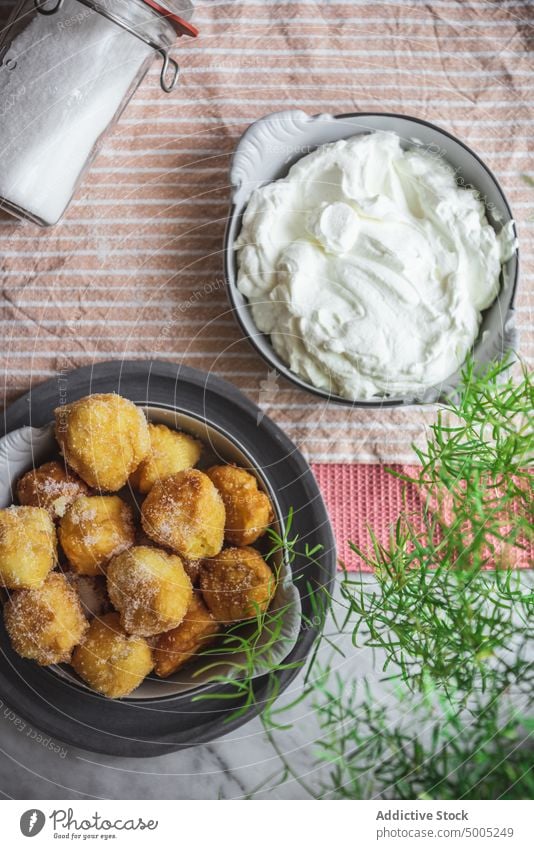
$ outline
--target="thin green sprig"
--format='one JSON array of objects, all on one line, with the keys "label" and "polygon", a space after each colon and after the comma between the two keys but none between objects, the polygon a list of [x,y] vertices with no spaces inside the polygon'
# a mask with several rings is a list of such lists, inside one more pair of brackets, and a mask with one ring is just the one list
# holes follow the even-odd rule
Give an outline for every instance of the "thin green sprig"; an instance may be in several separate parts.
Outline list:
[{"label": "thin green sprig", "polygon": [[[227,628],[216,647],[205,649],[201,654],[205,659],[214,658],[195,673],[197,677],[207,678],[210,685],[222,685],[215,690],[211,689],[192,697],[194,701],[212,701],[235,702],[239,705],[224,719],[227,723],[247,714],[250,710],[258,705],[255,684],[257,678],[263,677],[266,682],[265,695],[261,704],[264,722],[271,727],[280,729],[284,727],[276,718],[277,712],[273,706],[280,693],[280,673],[300,669],[309,664],[306,660],[276,661],[281,644],[287,643],[289,652],[291,639],[284,634],[284,625],[291,608],[289,604],[264,610],[255,604],[255,617],[245,622],[239,622]],[[303,558],[305,564],[317,563],[316,555],[322,550],[321,544],[312,547],[306,544],[300,552],[298,535],[292,535],[293,511],[289,510],[282,535],[272,528],[267,533],[271,547],[265,555],[266,561],[273,564],[275,582],[280,581],[280,557],[290,566],[299,558]],[[325,587],[321,591],[306,585],[312,607],[312,616],[302,616],[301,629],[310,628],[320,631],[330,604],[330,595]],[[304,694],[292,702],[292,707],[302,700]]]},{"label": "thin green sprig", "polygon": [[493,364],[484,374],[477,373],[472,361],[465,367],[458,401],[451,400],[446,411],[440,412],[424,449],[416,449],[421,464],[415,476],[399,476],[424,497],[420,515],[400,515],[387,543],[381,543],[371,529],[369,549],[351,543],[351,548],[374,573],[377,584],[371,584],[357,573],[344,573],[341,592],[354,617],[353,644],[376,647],[385,651],[384,671],[403,680],[413,690],[420,690],[429,675],[443,687],[468,692],[485,689],[489,677],[497,678],[502,688],[513,682],[527,690],[534,681],[532,666],[525,656],[534,611],[532,587],[525,588],[517,571],[512,569],[532,539],[533,476],[526,466],[533,456],[532,416],[534,395],[530,374],[523,368],[520,382],[505,377],[506,363]]},{"label": "thin green sprig", "polygon": [[[508,702],[503,706],[503,692],[492,689],[483,700],[476,700],[470,709],[455,708],[435,690],[416,703],[406,690],[399,690],[388,705],[377,703],[372,685],[366,680],[357,685],[354,681],[347,684],[338,674],[327,668],[317,691],[313,705],[322,734],[317,741],[318,758],[327,765],[327,775],[321,782],[321,797],[343,799],[376,798],[415,799],[510,799],[531,798],[534,791],[534,739],[521,715]],[[409,722],[403,719],[408,714]]]}]

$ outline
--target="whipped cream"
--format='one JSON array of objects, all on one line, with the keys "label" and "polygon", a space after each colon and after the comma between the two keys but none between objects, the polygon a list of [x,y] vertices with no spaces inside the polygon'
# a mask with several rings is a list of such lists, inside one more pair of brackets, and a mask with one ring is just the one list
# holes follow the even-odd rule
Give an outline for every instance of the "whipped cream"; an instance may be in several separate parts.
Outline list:
[{"label": "whipped cream", "polygon": [[498,235],[486,218],[484,205],[474,190],[458,187],[452,166],[421,149],[402,150],[399,137],[392,133],[377,132],[322,146],[293,165],[287,177],[255,190],[249,200],[238,241],[238,290],[248,298],[257,329],[271,336],[273,348],[291,369],[312,385],[353,400],[400,394],[418,394],[450,377],[463,363],[478,334],[482,311],[491,305],[499,292],[502,263],[510,258],[516,246],[510,225]]}]

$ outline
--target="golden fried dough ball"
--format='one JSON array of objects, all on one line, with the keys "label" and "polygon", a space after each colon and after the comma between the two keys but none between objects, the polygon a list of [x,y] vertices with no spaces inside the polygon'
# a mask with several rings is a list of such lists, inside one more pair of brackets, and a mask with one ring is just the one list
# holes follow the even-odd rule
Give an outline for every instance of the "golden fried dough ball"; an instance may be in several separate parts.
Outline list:
[{"label": "golden fried dough ball", "polygon": [[[183,568],[194,586],[198,581],[202,560],[190,560],[183,557],[181,557]],[[138,527],[136,531],[136,536],[135,545],[139,546],[158,547],[154,541],[146,534],[142,527]]]},{"label": "golden fried dough ball", "polygon": [[69,507],[59,524],[59,538],[66,556],[73,570],[79,574],[90,575],[101,575],[109,560],[134,544],[135,532],[132,510],[117,496],[103,496],[81,497]]},{"label": "golden fried dough ball", "polygon": [[141,510],[142,524],[147,535],[159,544],[170,548],[185,558],[192,560],[216,555],[222,549],[224,533],[225,511],[221,496],[209,478],[201,471],[194,469],[178,473],[160,481],[156,482],[143,503]]},{"label": "golden fried dough ball", "polygon": [[60,462],[52,461],[28,472],[17,482],[17,498],[21,505],[41,507],[47,511],[54,520],[63,516],[68,506],[80,496],[88,494],[89,488],[77,475],[69,471]]},{"label": "golden fried dough ball", "polygon": [[55,565],[57,558],[57,544],[55,527],[47,511],[38,507],[21,506],[0,510],[0,584],[9,589],[30,589],[40,585]]},{"label": "golden fried dough ball", "polygon": [[250,547],[224,549],[218,556],[203,562],[200,578],[200,586],[205,603],[217,620],[222,623],[229,623],[256,617],[258,610],[262,612],[267,609],[275,591],[276,583],[274,574],[257,550]]},{"label": "golden fried dough ball", "polygon": [[117,491],[125,485],[130,475],[147,456],[150,451],[150,437],[144,413],[130,401],[115,394],[95,394],[59,408],[55,411],[56,421],[55,433],[65,460],[90,487],[112,492]]},{"label": "golden fried dough ball", "polygon": [[199,651],[211,642],[219,630],[218,625],[213,616],[207,608],[198,593],[194,593],[192,600],[182,623],[178,627],[159,636],[154,649],[155,671],[158,676],[162,678],[168,677],[186,663]]},{"label": "golden fried dough ball", "polygon": [[232,545],[239,546],[249,545],[261,537],[274,519],[274,515],[270,501],[267,495],[258,489],[258,484],[256,478],[246,470],[232,465],[210,467],[206,472],[222,496],[226,512],[225,540]]},{"label": "golden fried dough ball", "polygon": [[127,634],[122,627],[117,613],[110,613],[100,619],[94,619],[82,644],[75,649],[71,663],[78,675],[93,689],[110,698],[120,698],[128,695],[140,685],[144,679],[153,670],[153,661],[151,649],[143,638]]},{"label": "golden fried dough ball", "polygon": [[109,564],[107,572],[108,594],[113,605],[119,611],[121,624],[128,633],[143,636],[152,636],[176,627],[181,623],[191,602],[193,591],[191,582],[184,569],[179,557],[153,547],[139,546],[132,548],[113,558]]},{"label": "golden fried dough ball", "polygon": [[175,431],[162,424],[148,424],[151,446],[150,453],[146,459],[142,461],[138,468],[130,477],[130,483],[133,488],[144,494],[148,493],[156,481],[161,480],[175,473],[189,469],[196,465],[200,457],[202,449],[201,444],[194,438],[184,433]]},{"label": "golden fried dough ball", "polygon": [[5,625],[15,651],[23,657],[36,661],[41,665],[55,664],[69,661],[73,650],[81,641],[89,625],[85,617],[77,594],[62,574],[53,571],[38,588],[19,590],[12,594],[4,609]]}]

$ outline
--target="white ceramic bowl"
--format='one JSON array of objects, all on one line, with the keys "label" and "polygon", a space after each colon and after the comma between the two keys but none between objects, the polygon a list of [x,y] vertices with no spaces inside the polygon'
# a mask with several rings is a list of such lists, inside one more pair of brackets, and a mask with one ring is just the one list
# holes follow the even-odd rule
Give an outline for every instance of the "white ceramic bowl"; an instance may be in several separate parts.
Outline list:
[{"label": "white ceramic bowl", "polygon": [[[388,396],[366,401],[352,401],[314,387],[288,368],[272,347],[270,339],[256,328],[246,299],[237,289],[237,258],[234,245],[241,228],[241,219],[253,189],[285,176],[295,162],[321,145],[365,133],[388,131],[397,133],[405,147],[423,147],[448,161],[457,172],[461,185],[473,185],[484,201],[489,221],[498,230],[512,220],[511,210],[498,181],[484,162],[463,143],[441,128],[416,118],[386,113],[356,113],[336,115],[325,114],[310,116],[298,109],[270,114],[252,124],[241,137],[233,157],[230,173],[232,200],[225,238],[225,272],[230,300],[236,317],[243,331],[263,358],[295,385],[326,399],[348,406],[363,407],[377,407],[434,402],[454,391],[460,376],[457,372],[441,385],[427,390],[421,396]],[[475,362],[482,364],[501,357],[515,345],[513,302],[518,276],[519,260],[517,252],[503,267],[500,293],[492,306],[483,313],[483,319],[473,351]]]},{"label": "white ceramic bowl", "polygon": [[[164,424],[188,433],[201,440],[207,450],[203,454],[200,466],[206,468],[217,462],[231,462],[248,469],[257,478],[259,487],[269,495],[275,514],[273,526],[278,533],[283,535],[284,519],[274,491],[251,457],[235,438],[218,427],[192,415],[155,406],[143,406],[149,422]],[[56,457],[58,453],[53,424],[43,428],[26,427],[13,431],[0,440],[0,509],[13,503],[16,482],[26,471]],[[198,674],[208,663],[217,662],[217,674],[232,676],[241,657],[233,654],[231,666],[222,652],[213,657],[196,660],[166,679],[148,677],[129,698],[133,700],[155,699],[189,693],[206,685],[213,672]],[[297,640],[301,623],[301,603],[299,593],[293,583],[290,564],[280,554],[276,563],[280,578],[272,607],[285,610],[283,632],[271,654],[273,665],[280,663],[292,650]],[[78,688],[89,689],[67,664],[47,668],[53,674],[58,675]],[[120,494],[133,502],[133,495],[126,490]],[[257,675],[264,674],[265,668],[257,670]],[[267,551],[273,546],[266,542]],[[255,546],[261,548],[262,539]]]}]

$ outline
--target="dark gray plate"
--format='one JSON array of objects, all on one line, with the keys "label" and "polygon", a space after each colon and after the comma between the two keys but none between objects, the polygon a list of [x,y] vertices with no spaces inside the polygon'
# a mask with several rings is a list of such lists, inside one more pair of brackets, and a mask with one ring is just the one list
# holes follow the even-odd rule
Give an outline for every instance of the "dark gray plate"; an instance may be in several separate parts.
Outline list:
[{"label": "dark gray plate", "polygon": [[[215,377],[187,367],[161,362],[127,362],[113,361],[79,369],[38,386],[16,401],[4,414],[3,434],[24,426],[42,427],[52,419],[55,408],[91,393],[115,391],[137,403],[173,408],[199,416],[232,433],[253,457],[277,495],[283,514],[294,508],[293,534],[299,536],[298,549],[303,551],[306,544],[324,546],[315,564],[307,563],[302,573],[304,558],[297,558],[293,571],[301,597],[303,614],[312,619],[315,613],[309,589],[332,585],[336,566],[335,542],[323,500],[309,466],[288,437],[235,387]],[[188,694],[151,700],[112,701],[82,690],[35,664],[21,659],[11,648],[2,624],[0,628],[0,650],[3,659],[0,670],[0,697],[28,722],[65,743],[91,751],[126,757],[151,757],[211,741],[242,725],[258,714],[267,695],[269,680],[265,675],[254,681],[256,704],[238,718],[228,719],[239,706],[239,700],[194,702]],[[287,659],[287,664],[303,660],[309,652],[317,635],[316,627],[302,627],[297,644]],[[298,669],[289,669],[278,673],[280,689],[284,690],[298,673]],[[226,690],[218,685],[217,693]]]}]

